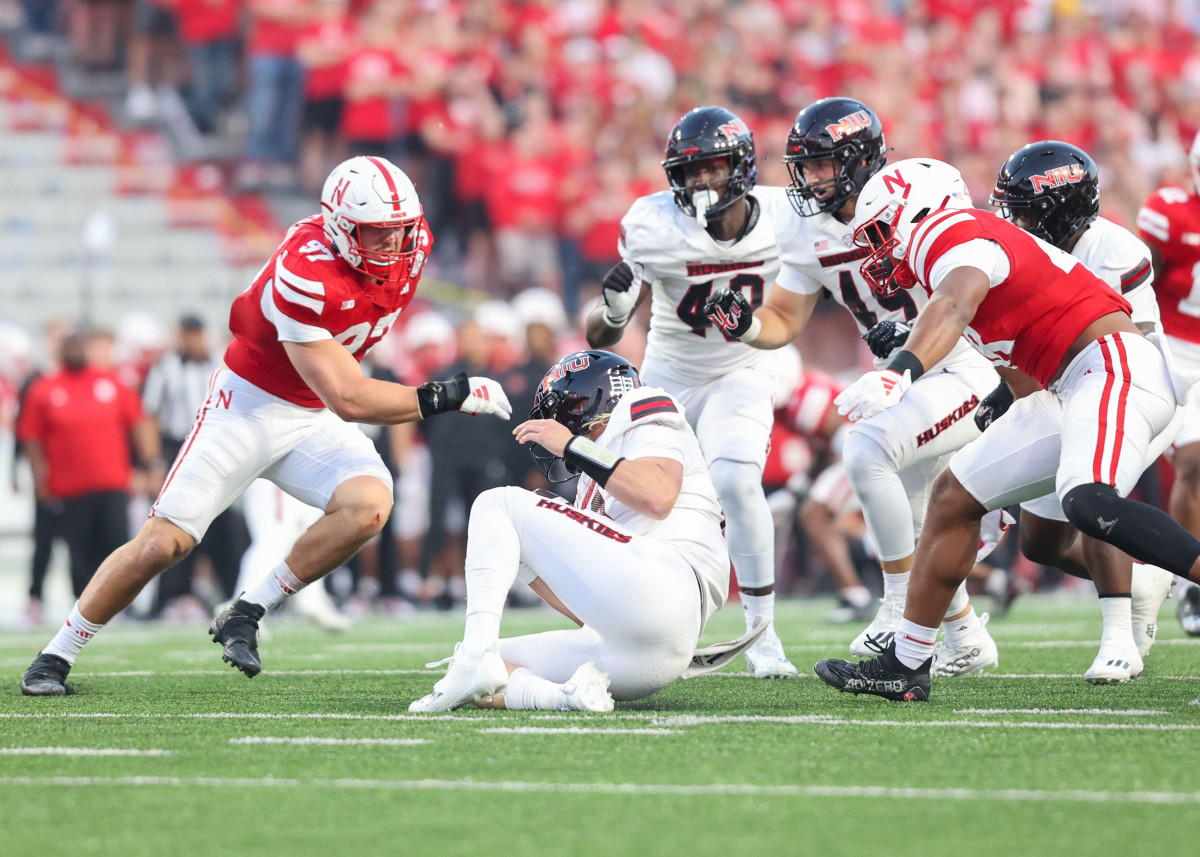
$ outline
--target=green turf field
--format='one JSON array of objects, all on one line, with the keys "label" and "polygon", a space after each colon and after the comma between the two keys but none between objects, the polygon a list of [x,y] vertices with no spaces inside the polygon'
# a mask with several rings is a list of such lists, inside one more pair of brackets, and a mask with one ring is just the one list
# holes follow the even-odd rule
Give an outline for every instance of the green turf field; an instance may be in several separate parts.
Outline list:
[{"label": "green turf field", "polygon": [[[1025,599],[992,627],[1002,658],[994,676],[935,680],[931,703],[904,704],[838,694],[810,675],[815,659],[842,654],[856,628],[823,624],[828,602],[783,604],[777,625],[790,655],[805,674],[798,680],[764,683],[732,671],[683,682],[609,715],[462,711],[447,715],[407,715],[407,703],[428,691],[437,675],[422,664],[446,655],[462,629],[458,616],[422,615],[410,621],[368,620],[334,638],[301,624],[278,622],[262,648],[265,673],[250,681],[226,666],[202,629],[114,626],[88,647],[70,679],[79,693],[66,699],[22,698],[17,679],[48,634],[0,634],[0,855],[18,857],[56,853],[172,857],[239,855],[720,855],[1092,855],[1196,853],[1200,810],[1200,705],[1200,640],[1183,639],[1168,602],[1144,678],[1125,687],[1090,687],[1079,677],[1091,662],[1099,634],[1098,609],[1086,599]],[[506,634],[560,626],[552,615],[537,610],[508,617]],[[711,623],[704,640],[726,639],[742,629],[739,612],[727,610]]]}]

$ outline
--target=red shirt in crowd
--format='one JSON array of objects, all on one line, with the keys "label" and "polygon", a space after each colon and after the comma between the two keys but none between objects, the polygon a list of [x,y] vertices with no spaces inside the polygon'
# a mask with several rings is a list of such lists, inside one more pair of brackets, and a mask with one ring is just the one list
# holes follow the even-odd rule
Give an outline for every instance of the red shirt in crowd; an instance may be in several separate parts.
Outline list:
[{"label": "red shirt in crowd", "polygon": [[98,492],[128,490],[132,471],[130,433],[142,418],[140,399],[136,392],[122,384],[114,372],[88,367],[77,371],[61,370],[34,381],[18,418],[18,437],[24,442],[36,441],[42,445],[47,465],[47,491],[53,498],[68,499]]},{"label": "red shirt in crowd", "polygon": [[[307,9],[310,0],[251,0],[251,22],[247,44],[247,54],[251,56],[294,56],[303,25],[302,11]],[[276,11],[282,13],[278,18],[268,13]]]},{"label": "red shirt in crowd", "polygon": [[241,10],[246,0],[177,0],[176,11],[181,38],[186,44],[202,44],[236,37],[239,31]]},{"label": "red shirt in crowd", "polygon": [[[382,95],[358,100],[347,98],[343,108],[341,133],[349,140],[354,141],[389,142],[397,138],[400,129],[391,98]],[[363,47],[348,60],[345,71],[345,81],[347,89],[355,83],[367,83],[377,85],[400,78],[405,72],[405,68],[393,50],[380,47]]]},{"label": "red shirt in crowd", "polygon": [[341,60],[321,65],[306,65],[304,90],[306,98],[311,101],[341,97],[346,79],[346,62],[355,45],[354,23],[347,17],[321,19],[303,27],[299,42],[301,46],[310,44],[324,55],[333,56],[340,54]]}]

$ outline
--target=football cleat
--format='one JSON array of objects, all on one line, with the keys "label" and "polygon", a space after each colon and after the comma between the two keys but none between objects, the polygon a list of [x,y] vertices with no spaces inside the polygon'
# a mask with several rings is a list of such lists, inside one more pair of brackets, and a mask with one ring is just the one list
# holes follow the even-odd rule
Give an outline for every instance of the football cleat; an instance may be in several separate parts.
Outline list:
[{"label": "football cleat", "polygon": [[21,683],[21,691],[23,695],[38,696],[68,695],[74,692],[72,688],[65,685],[65,680],[71,668],[71,664],[61,657],[52,654],[40,653],[23,675]]},{"label": "football cleat", "polygon": [[353,625],[353,620],[338,610],[332,598],[320,580],[298,591],[292,599],[292,603],[298,613],[323,630],[335,633],[346,631]]},{"label": "football cleat", "polygon": [[217,615],[212,622],[209,632],[214,642],[224,645],[222,659],[251,678],[262,670],[258,654],[257,640],[258,624],[265,614],[267,608],[238,599]]},{"label": "football cleat", "polygon": [[1089,684],[1120,684],[1128,682],[1139,677],[1143,670],[1143,662],[1135,647],[1102,644],[1101,648],[1089,669],[1085,672],[1084,677]]},{"label": "football cleat", "polygon": [[930,694],[930,668],[932,659],[926,660],[919,669],[911,669],[902,664],[895,655],[894,644],[890,644],[880,656],[856,663],[835,659],[820,660],[814,667],[815,674],[828,684],[844,692],[879,696],[895,701],[927,701]]},{"label": "football cleat", "polygon": [[999,568],[993,568],[986,580],[984,586],[985,592],[991,599],[991,614],[998,619],[1002,619],[1007,615],[1016,599],[1026,591],[1029,586],[1006,570]]},{"label": "football cleat", "polygon": [[757,678],[772,679],[792,678],[798,676],[798,670],[786,656],[781,642],[772,624],[744,654],[752,677]]},{"label": "football cleat", "polygon": [[1157,630],[1157,617],[1163,603],[1169,595],[1174,584],[1175,576],[1170,572],[1155,566],[1134,562],[1133,569],[1131,591],[1131,616],[1134,641],[1137,647],[1139,655],[1144,659],[1154,644]]},{"label": "football cleat", "polygon": [[1200,586],[1193,583],[1185,583],[1183,592],[1180,597],[1180,602],[1176,610],[1177,618],[1184,632],[1190,636],[1200,636]]},{"label": "football cleat", "polygon": [[839,624],[869,622],[874,618],[873,601],[870,601],[864,605],[856,605],[840,593],[837,597],[838,606],[827,615],[826,621],[831,624]]},{"label": "football cleat", "polygon": [[[435,683],[432,692],[410,704],[408,712],[437,712],[454,710],[469,702],[478,701],[505,690],[508,680],[508,671],[495,644],[484,649],[478,656],[470,658],[463,657],[460,643],[455,646],[454,655],[448,660],[450,665],[445,675]],[[447,661],[441,661],[426,665],[432,667]]]},{"label": "football cleat", "polygon": [[564,699],[556,706],[556,710],[568,711],[611,712],[614,708],[614,701],[608,690],[610,683],[608,675],[598,669],[592,661],[588,661],[577,669],[574,673],[560,688]]},{"label": "football cleat", "polygon": [[978,638],[968,645],[949,646],[945,639],[938,642],[933,652],[931,674],[937,677],[955,677],[981,671],[986,668],[998,666],[998,649],[994,640],[986,629],[986,625],[990,617],[988,613],[983,613],[979,618],[981,632]]},{"label": "football cleat", "polygon": [[850,645],[851,654],[861,657],[869,657],[880,654],[891,645],[903,619],[904,603],[902,599],[884,597],[881,601],[874,618],[863,632],[858,635]]}]

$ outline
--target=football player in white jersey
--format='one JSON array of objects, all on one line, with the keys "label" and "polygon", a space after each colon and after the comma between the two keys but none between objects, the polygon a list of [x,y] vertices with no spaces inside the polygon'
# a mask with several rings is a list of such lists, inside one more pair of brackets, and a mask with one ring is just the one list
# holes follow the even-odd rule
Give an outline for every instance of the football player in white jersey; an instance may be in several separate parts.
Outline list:
[{"label": "football player in white jersey", "polygon": [[[549,480],[559,482],[580,475],[574,505],[552,494],[511,487],[491,489],[475,500],[469,517],[466,561],[467,608],[464,634],[447,672],[429,694],[409,705],[412,712],[449,711],[471,701],[488,708],[611,711],[615,700],[642,699],[671,683],[688,670],[703,624],[723,605],[729,589],[729,560],[721,530],[722,513],[698,443],[677,402],[662,389],[641,386],[637,370],[625,359],[606,351],[581,351],[564,358],[546,373],[539,385],[529,419],[513,431],[518,442],[531,442],[534,457]],[[519,578],[580,627],[500,640],[501,617],[508,591]]]},{"label": "football player in white jersey", "polygon": [[[830,295],[853,315],[864,337],[882,366],[927,298],[917,290],[880,298],[863,280],[859,266],[867,251],[851,244],[851,225],[858,196],[865,183],[884,166],[886,146],[880,120],[868,106],[854,99],[837,97],[820,100],[801,110],[789,133],[784,158],[792,177],[787,194],[798,215],[779,221],[782,273],[764,306],[751,314],[751,308],[735,290],[714,293],[705,311],[730,335],[757,348],[779,348],[801,333],[821,295]],[[916,540],[922,526],[929,489],[951,454],[980,434],[970,414],[999,381],[992,367],[963,340],[908,392],[900,406],[852,424],[843,447],[843,460],[883,566],[884,595],[874,621],[850,644],[851,653],[864,656],[882,651],[891,641],[902,618]],[[935,675],[962,675],[998,664],[997,648],[986,628],[987,615],[977,617],[963,586],[953,601],[945,619],[946,635],[935,662]]]},{"label": "football player in white jersey", "polygon": [[[663,163],[671,188],[637,200],[622,221],[619,248],[622,259],[605,277],[602,303],[588,316],[587,339],[592,347],[607,347],[618,341],[632,313],[650,296],[651,321],[642,376],[646,383],[663,388],[680,402],[697,436],[726,516],[726,538],[741,592],[747,627],[773,620],[775,571],[772,515],[761,484],[773,418],[773,364],[762,354],[727,335],[706,316],[704,306],[714,291],[732,289],[751,307],[760,305],[780,270],[775,236],[777,219],[791,215],[783,188],[756,187],[757,170],[753,137],[743,120],[722,107],[695,108],[680,119],[670,134]],[[797,675],[772,626],[745,655],[753,677],[783,678]]]},{"label": "football player in white jersey", "polygon": [[[1144,333],[1161,333],[1161,320],[1154,289],[1150,249],[1128,230],[1099,216],[1100,199],[1097,164],[1083,149],[1061,141],[1035,141],[1015,151],[1001,168],[990,200],[1009,221],[1077,258],[1132,305],[1132,320]],[[1135,562],[1116,547],[1080,534],[1068,521],[1055,493],[1022,503],[1019,533],[1022,554],[1036,562],[1057,567],[1070,574],[1094,580],[1100,597],[1104,626],[1099,652],[1084,678],[1094,684],[1123,683],[1138,676],[1156,633],[1158,612],[1173,584],[1174,576],[1163,569]],[[1041,386],[1016,370],[1001,368],[1002,384],[984,400],[975,418],[983,430],[1006,411],[1016,394],[1025,395]]]}]

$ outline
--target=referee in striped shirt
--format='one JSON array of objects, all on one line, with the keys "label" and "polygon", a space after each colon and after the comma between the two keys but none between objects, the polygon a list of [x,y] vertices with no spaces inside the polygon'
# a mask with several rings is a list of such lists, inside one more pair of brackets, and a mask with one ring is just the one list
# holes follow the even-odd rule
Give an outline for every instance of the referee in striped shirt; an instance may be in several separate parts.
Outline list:
[{"label": "referee in striped shirt", "polygon": [[[163,456],[168,464],[177,456],[190,431],[197,412],[205,400],[210,376],[220,365],[220,359],[213,351],[203,320],[194,315],[184,315],[179,322],[177,347],[166,352],[147,374],[142,394],[143,408],[147,417],[156,421],[161,439]],[[197,553],[207,555],[226,598],[232,598],[242,555],[248,544],[248,534],[243,516],[235,510],[226,510],[214,520],[203,540],[186,559],[160,576],[152,616],[158,616],[171,601],[191,593],[195,557]]]}]

